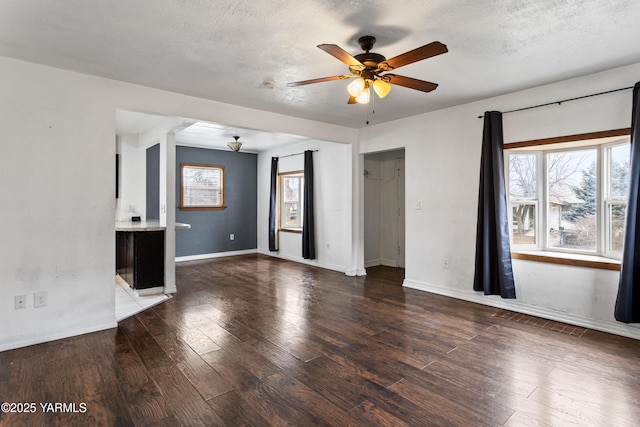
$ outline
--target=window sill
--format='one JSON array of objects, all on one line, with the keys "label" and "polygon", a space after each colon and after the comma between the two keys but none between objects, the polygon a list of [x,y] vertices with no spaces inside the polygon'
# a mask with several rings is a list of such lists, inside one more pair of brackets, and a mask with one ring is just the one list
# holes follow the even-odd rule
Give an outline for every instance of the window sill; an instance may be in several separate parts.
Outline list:
[{"label": "window sill", "polygon": [[283,232],[294,233],[300,234],[302,233],[302,229],[290,229],[282,228],[277,231]]},{"label": "window sill", "polygon": [[573,254],[545,251],[512,251],[512,259],[551,263],[582,267],[620,271],[621,262],[618,260],[597,256]]}]

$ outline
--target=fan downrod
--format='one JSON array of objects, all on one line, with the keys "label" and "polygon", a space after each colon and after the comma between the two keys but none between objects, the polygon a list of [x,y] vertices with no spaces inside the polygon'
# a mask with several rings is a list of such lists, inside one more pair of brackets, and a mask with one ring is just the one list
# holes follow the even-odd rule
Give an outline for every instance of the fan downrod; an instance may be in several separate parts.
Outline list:
[{"label": "fan downrod", "polygon": [[377,39],[373,36],[367,35],[359,38],[358,42],[360,46],[366,52],[356,55],[355,54],[355,58],[368,68],[366,69],[374,70],[378,68],[378,64],[386,60],[384,56],[370,51],[373,47]]},{"label": "fan downrod", "polygon": [[373,47],[376,41],[376,39],[374,36],[366,35],[359,38],[358,42],[362,50],[366,51],[368,53]]}]

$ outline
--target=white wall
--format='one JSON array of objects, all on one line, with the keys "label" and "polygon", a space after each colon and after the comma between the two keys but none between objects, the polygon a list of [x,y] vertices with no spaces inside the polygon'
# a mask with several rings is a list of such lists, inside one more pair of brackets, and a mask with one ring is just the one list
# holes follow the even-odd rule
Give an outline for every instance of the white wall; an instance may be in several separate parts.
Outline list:
[{"label": "white wall", "polygon": [[119,197],[116,202],[116,220],[121,221],[128,221],[133,216],[140,216],[145,220],[146,212],[146,150],[139,147],[139,139],[137,134],[122,134],[117,137],[117,152],[120,154],[119,159],[120,164],[119,171],[120,175],[119,180]]},{"label": "white wall", "polygon": [[[504,300],[499,297],[485,297],[472,290],[474,267],[476,220],[482,122],[478,117],[488,110],[508,110],[630,86],[640,79],[640,64],[426,114],[362,129],[360,140],[361,154],[395,148],[389,141],[406,141],[406,286],[515,310],[639,338],[640,328],[616,322],[613,317],[618,276],[617,272],[517,260],[513,262],[518,300]],[[504,115],[505,142],[517,141],[629,127],[631,114],[631,91],[623,91],[552,106]],[[450,266],[447,270],[442,265],[445,258],[449,258]],[[419,200],[423,208],[416,211],[415,206]]]},{"label": "white wall", "polygon": [[[114,305],[115,240],[114,235],[115,201],[115,113],[108,101],[96,99],[96,81],[59,71],[7,60],[0,60],[0,125],[3,137],[0,159],[0,182],[2,254],[0,261],[0,350],[115,326]],[[34,291],[48,291],[48,307],[33,308]],[[14,310],[15,295],[27,295],[27,309]]]},{"label": "white wall", "polygon": [[[350,236],[351,216],[351,145],[320,141],[308,141],[258,154],[258,252],[282,258],[343,272],[349,270],[349,256],[352,244]],[[314,199],[316,235],[316,260],[306,260],[302,259],[302,237],[301,233],[279,232],[279,252],[270,252],[268,242],[269,194],[271,161],[271,157],[280,157],[278,168],[280,172],[304,170],[304,155],[282,157],[295,153],[302,153],[306,150],[319,150],[313,153],[314,169]]]},{"label": "white wall", "polygon": [[[117,108],[198,119],[238,126],[348,143],[356,141],[356,132],[352,129],[239,107],[0,57],[0,128],[3,132],[0,160],[0,235],[2,239],[0,262],[0,351],[115,326],[114,301],[115,247],[114,219],[116,215],[115,182],[115,112]],[[48,307],[33,309],[33,292],[48,290]],[[167,203],[173,203],[174,170],[167,169]],[[169,148],[176,143],[167,135],[166,165],[173,165],[175,152]],[[14,310],[15,295],[28,295],[27,309]],[[167,209],[166,226],[173,229],[172,209]],[[331,263],[340,264],[329,257]]]}]

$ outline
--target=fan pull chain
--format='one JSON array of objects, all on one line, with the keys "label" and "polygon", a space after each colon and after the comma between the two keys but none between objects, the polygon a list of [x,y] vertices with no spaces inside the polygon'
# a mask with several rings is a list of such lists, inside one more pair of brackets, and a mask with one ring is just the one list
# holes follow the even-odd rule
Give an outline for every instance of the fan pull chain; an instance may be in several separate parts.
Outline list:
[{"label": "fan pull chain", "polygon": [[[371,107],[372,105],[371,113],[372,115],[375,114],[375,97],[372,93],[371,99],[372,99]],[[369,120],[369,109],[367,109],[366,120],[366,125],[369,125],[370,121]]]}]

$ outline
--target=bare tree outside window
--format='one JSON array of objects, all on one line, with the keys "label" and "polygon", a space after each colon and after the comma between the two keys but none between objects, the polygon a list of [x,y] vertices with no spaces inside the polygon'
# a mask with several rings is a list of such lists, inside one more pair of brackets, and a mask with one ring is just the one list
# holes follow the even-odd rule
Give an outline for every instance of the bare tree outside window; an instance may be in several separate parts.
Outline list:
[{"label": "bare tree outside window", "polygon": [[513,231],[513,239],[515,244],[535,244],[536,240],[535,229],[536,231],[537,167],[537,160],[536,155],[530,154],[511,154],[509,157],[509,190],[512,203],[512,209],[514,226]]}]

